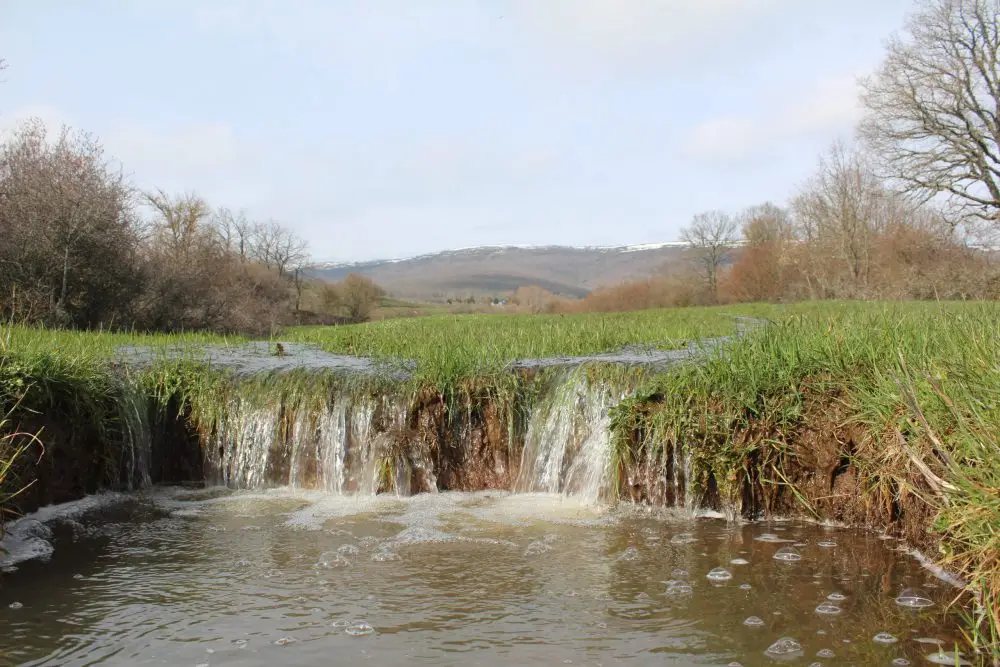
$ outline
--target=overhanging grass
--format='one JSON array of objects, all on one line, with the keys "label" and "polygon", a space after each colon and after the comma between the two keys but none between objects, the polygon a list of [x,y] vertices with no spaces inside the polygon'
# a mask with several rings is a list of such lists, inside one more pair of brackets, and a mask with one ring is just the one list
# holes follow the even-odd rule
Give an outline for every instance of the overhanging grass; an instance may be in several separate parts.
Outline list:
[{"label": "overhanging grass", "polygon": [[658,376],[618,408],[614,424],[620,433],[640,426],[646,434],[640,455],[661,459],[675,442],[694,447],[698,468],[713,472],[724,494],[734,497],[739,487],[739,474],[752,451],[757,453],[756,466],[772,465],[775,483],[781,484],[782,452],[804,421],[807,393],[820,394],[843,408],[843,413],[868,436],[851,458],[865,486],[865,502],[890,504],[903,492],[919,495],[937,515],[935,527],[941,537],[944,560],[968,578],[984,597],[981,614],[970,627],[973,642],[997,656],[1000,619],[1000,430],[1000,306],[994,303],[949,303],[859,304],[807,304],[771,312],[774,325],[697,364],[685,365]]}]

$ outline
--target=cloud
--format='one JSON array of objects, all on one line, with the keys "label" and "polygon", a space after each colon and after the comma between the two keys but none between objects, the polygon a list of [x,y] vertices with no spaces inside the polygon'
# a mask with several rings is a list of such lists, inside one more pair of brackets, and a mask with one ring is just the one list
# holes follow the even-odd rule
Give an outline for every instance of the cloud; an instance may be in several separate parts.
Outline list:
[{"label": "cloud", "polygon": [[64,125],[72,125],[67,116],[59,110],[51,106],[45,105],[31,105],[18,108],[9,113],[0,114],[0,140],[9,136],[27,121],[34,118],[41,120],[50,132],[56,132]]},{"label": "cloud", "polygon": [[748,160],[758,151],[780,146],[799,140],[834,135],[850,129],[859,120],[861,113],[857,80],[860,71],[856,70],[817,80],[804,90],[791,90],[792,97],[766,107],[760,114],[713,118],[696,125],[684,148],[684,156],[708,162],[731,162]]},{"label": "cloud", "polygon": [[578,62],[590,66],[602,63],[647,64],[684,59],[690,62],[704,52],[724,46],[726,38],[734,33],[749,30],[757,20],[794,4],[792,0],[615,0],[512,0],[511,18],[520,24],[539,46],[562,55],[565,62]]}]

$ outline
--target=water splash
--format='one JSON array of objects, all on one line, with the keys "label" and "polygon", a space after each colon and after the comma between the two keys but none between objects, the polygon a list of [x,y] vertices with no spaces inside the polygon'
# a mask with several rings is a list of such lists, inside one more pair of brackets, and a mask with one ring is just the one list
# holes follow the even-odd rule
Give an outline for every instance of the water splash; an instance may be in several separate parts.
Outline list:
[{"label": "water splash", "polygon": [[609,411],[625,397],[623,391],[612,383],[591,381],[584,370],[564,371],[545,386],[530,415],[522,454],[520,473],[513,491],[559,493],[576,496],[585,503],[595,503],[609,498],[612,487],[609,473],[612,460],[612,449]]}]

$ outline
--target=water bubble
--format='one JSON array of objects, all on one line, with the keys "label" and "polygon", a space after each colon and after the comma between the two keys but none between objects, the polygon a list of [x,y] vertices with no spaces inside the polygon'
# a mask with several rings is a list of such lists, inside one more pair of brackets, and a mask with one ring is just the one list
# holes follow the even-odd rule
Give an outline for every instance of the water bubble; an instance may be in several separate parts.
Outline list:
[{"label": "water bubble", "polygon": [[905,667],[911,664],[910,660],[904,657],[899,657],[892,660],[891,664],[897,667]]},{"label": "water bubble", "polygon": [[235,562],[237,567],[246,568],[252,566],[252,562],[248,559],[240,559]]},{"label": "water bubble", "polygon": [[667,582],[667,588],[663,595],[674,596],[687,595],[693,593],[693,587],[689,584],[685,582],[672,580]]},{"label": "water bubble", "polygon": [[724,568],[718,567],[713,569],[706,575],[709,580],[714,581],[726,581],[732,579],[732,573]]},{"label": "water bubble", "polygon": [[908,608],[920,609],[932,606],[933,602],[928,595],[919,589],[913,588],[909,588],[902,591],[895,599],[896,604]]},{"label": "water bubble", "polygon": [[297,641],[297,639],[289,636],[290,637],[283,637],[278,639],[273,642],[274,645],[281,646],[285,646],[289,644],[293,643]]},{"label": "water bubble", "polygon": [[928,655],[926,657],[929,662],[942,665],[971,665],[972,663],[965,659],[960,653],[939,651]]},{"label": "water bubble", "polygon": [[21,609],[23,606],[22,602],[16,601],[14,602],[13,602],[8,605],[10,609],[14,610]]},{"label": "water bubble", "polygon": [[828,595],[826,599],[833,601],[842,601],[847,599],[846,595],[839,593],[835,592]]},{"label": "water bubble", "polygon": [[628,561],[634,561],[640,559],[640,553],[638,549],[634,546],[630,546],[624,551],[619,555],[619,560]]},{"label": "water bubble", "polygon": [[802,655],[802,646],[794,639],[790,637],[782,637],[776,641],[766,649],[765,654],[771,657],[778,658],[788,658],[797,657]]},{"label": "water bubble", "polygon": [[345,628],[351,625],[353,623],[348,619],[339,619],[331,622],[331,627],[336,628]]},{"label": "water bubble", "polygon": [[832,540],[825,540],[817,542],[817,546],[824,548],[833,548],[837,547],[837,543]]},{"label": "water bubble", "polygon": [[749,590],[752,588],[751,584],[747,583],[742,583],[744,584],[740,584],[739,588],[742,590]]},{"label": "water bubble", "polygon": [[879,644],[892,644],[897,642],[898,640],[896,637],[886,632],[880,632],[873,637],[873,641]]},{"label": "water bubble", "polygon": [[398,561],[401,557],[387,548],[382,547],[372,554],[371,559],[372,561],[381,562]]},{"label": "water bubble", "polygon": [[815,612],[820,614],[829,615],[833,615],[840,614],[842,609],[838,606],[832,604],[824,603],[819,605],[815,608]]},{"label": "water bubble", "polygon": [[795,550],[790,547],[783,547],[773,554],[774,559],[779,561],[792,562],[801,560],[801,555],[796,552]]},{"label": "water bubble", "polygon": [[746,565],[750,562],[748,560],[741,558],[734,558],[730,560],[730,564],[733,565]]},{"label": "water bubble", "polygon": [[678,545],[684,545],[691,544],[697,541],[696,537],[691,533],[681,533],[674,536],[670,539],[671,544]]},{"label": "water bubble", "polygon": [[826,648],[824,648],[817,651],[817,657],[826,658],[834,658],[835,654],[833,650]]},{"label": "water bubble", "polygon": [[764,620],[757,616],[751,616],[746,618],[743,622],[744,625],[750,627],[760,627],[765,624]]},{"label": "water bubble", "polygon": [[337,552],[344,556],[353,556],[359,554],[359,548],[352,544],[346,544],[338,547]]},{"label": "water bubble", "polygon": [[351,625],[345,629],[345,633],[352,636],[365,636],[373,634],[375,631],[373,627],[367,623],[359,622]]}]

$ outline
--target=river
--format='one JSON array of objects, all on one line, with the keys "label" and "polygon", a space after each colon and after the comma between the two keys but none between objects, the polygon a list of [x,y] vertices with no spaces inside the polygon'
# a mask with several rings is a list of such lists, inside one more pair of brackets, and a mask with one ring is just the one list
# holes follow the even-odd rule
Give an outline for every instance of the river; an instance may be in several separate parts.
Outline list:
[{"label": "river", "polygon": [[154,487],[143,492],[87,501],[87,511],[48,511],[48,525],[21,523],[56,547],[49,557],[9,565],[0,582],[0,665],[182,665],[223,666],[359,664],[386,665],[767,665],[771,664],[876,665],[930,664],[927,656],[957,637],[958,619],[946,610],[956,591],[901,550],[898,542],[858,531],[798,522],[734,522],[667,509],[608,507],[561,494],[492,492],[419,494],[411,497],[338,495],[282,488],[261,491],[184,487]]}]

